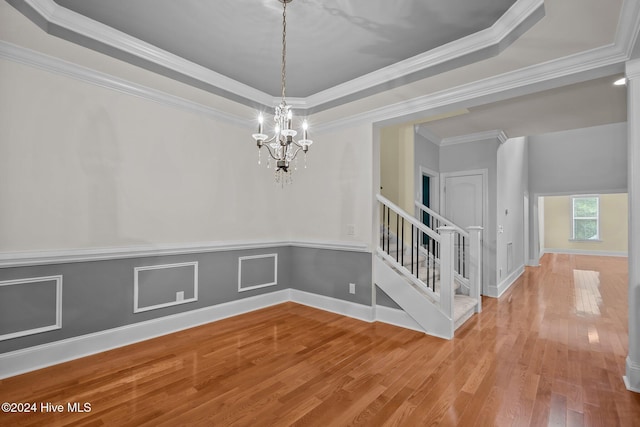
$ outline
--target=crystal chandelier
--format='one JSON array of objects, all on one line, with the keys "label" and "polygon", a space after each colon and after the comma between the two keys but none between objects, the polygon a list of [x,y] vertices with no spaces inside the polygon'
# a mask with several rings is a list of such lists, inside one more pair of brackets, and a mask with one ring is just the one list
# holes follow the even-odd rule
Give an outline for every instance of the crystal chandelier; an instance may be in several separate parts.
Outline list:
[{"label": "crystal chandelier", "polygon": [[291,182],[291,164],[301,149],[305,155],[305,169],[306,167],[306,154],[312,141],[308,139],[308,125],[305,119],[302,124],[302,140],[293,140],[297,133],[292,127],[293,114],[290,107],[286,102],[285,96],[286,88],[286,6],[293,0],[278,0],[283,4],[282,47],[281,88],[281,102],[275,109],[273,133],[271,137],[265,133],[263,128],[264,118],[261,112],[258,119],[258,132],[252,135],[257,144],[259,156],[258,164],[261,164],[261,150],[264,145],[268,151],[267,167],[271,168],[271,159],[275,160],[275,182],[282,184]]}]

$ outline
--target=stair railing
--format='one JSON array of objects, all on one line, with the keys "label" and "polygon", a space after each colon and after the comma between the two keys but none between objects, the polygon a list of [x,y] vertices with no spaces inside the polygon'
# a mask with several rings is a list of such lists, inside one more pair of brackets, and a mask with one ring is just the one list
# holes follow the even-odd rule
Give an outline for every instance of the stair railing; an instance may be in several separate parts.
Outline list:
[{"label": "stair railing", "polygon": [[[379,245],[377,249],[378,254],[413,283],[422,288],[440,307],[447,316],[453,318],[454,276],[453,265],[453,230],[440,230],[448,235],[442,235],[428,227],[383,196],[377,195],[380,208],[380,217],[381,223]],[[425,246],[423,235],[429,236]]]},{"label": "stair railing", "polygon": [[454,278],[469,290],[469,295],[477,299],[477,312],[481,311],[482,254],[482,249],[481,236],[483,227],[477,226],[472,226],[465,230],[454,223],[416,200],[415,205],[418,211],[418,217],[420,221],[425,222],[430,229],[438,231],[445,227],[453,233],[453,260]]},{"label": "stair railing", "polygon": [[426,225],[433,230],[437,230],[442,227],[452,227],[454,235],[454,270],[457,276],[464,279],[463,283],[468,287],[469,273],[469,267],[468,263],[470,259],[468,251],[469,251],[470,237],[469,233],[446,218],[419,202],[415,200],[415,205],[418,211],[418,218],[424,223],[426,220]]}]

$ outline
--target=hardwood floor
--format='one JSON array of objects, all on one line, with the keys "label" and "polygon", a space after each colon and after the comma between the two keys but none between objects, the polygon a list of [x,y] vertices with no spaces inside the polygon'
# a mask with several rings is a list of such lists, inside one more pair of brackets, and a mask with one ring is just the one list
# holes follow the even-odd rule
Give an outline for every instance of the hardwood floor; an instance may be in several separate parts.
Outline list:
[{"label": "hardwood floor", "polygon": [[[622,379],[627,348],[627,258],[546,255],[540,268],[530,268],[501,299],[483,299],[484,311],[459,329],[454,340],[447,341],[384,324],[371,324],[291,303],[281,305],[0,381],[0,402],[38,402],[38,414],[0,414],[0,425],[174,426],[178,425],[245,426],[277,426],[300,425],[329,426],[361,425],[368,426],[478,425],[483,426],[640,426],[640,395],[626,391]],[[41,413],[40,403],[65,404],[65,413]],[[66,404],[90,402],[91,412],[68,413]]]}]

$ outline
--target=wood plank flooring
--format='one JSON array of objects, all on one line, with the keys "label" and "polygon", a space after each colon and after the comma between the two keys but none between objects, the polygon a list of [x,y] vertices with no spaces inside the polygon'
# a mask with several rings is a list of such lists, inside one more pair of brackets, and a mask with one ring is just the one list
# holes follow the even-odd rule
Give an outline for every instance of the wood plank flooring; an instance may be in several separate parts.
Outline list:
[{"label": "wood plank flooring", "polygon": [[458,330],[454,340],[447,341],[384,324],[371,324],[291,303],[281,305],[0,381],[0,402],[91,403],[91,412],[68,413],[0,414],[0,425],[172,426],[183,425],[230,426],[421,426],[425,425],[500,426],[640,426],[640,395],[626,391],[622,382],[627,346],[627,258],[546,255],[539,268],[530,268],[501,299],[483,299],[483,311]]}]

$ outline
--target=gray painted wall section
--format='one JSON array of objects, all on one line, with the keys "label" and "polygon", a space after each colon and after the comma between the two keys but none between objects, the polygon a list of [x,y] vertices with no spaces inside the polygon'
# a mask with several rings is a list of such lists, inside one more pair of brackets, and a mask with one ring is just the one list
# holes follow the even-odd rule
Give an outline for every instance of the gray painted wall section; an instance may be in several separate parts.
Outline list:
[{"label": "gray painted wall section", "polygon": [[553,194],[626,192],[627,186],[627,131],[626,122],[546,134],[529,137],[529,187],[532,194],[552,195]]},{"label": "gray painted wall section", "polygon": [[[290,288],[370,306],[372,302],[372,262],[370,253],[332,250],[313,248],[296,248],[291,254],[290,276],[289,280]],[[355,294],[349,294],[349,283],[355,283]]]},{"label": "gray painted wall section", "polygon": [[[0,281],[44,276],[63,275],[62,320],[62,329],[0,341],[0,353],[7,352],[149,320],[289,288],[289,275],[279,275],[277,286],[238,292],[238,257],[278,252],[279,271],[286,271],[291,263],[292,247],[286,247],[155,257],[134,258],[0,269]],[[199,282],[198,301],[142,312],[134,313],[134,267],[189,262],[198,262]],[[46,302],[35,304],[52,306],[48,295]],[[339,264],[332,269],[342,268]],[[314,274],[323,274],[321,270]]]},{"label": "gray painted wall section", "polygon": [[22,331],[44,327],[56,324],[56,281],[46,280],[30,283],[23,283],[4,286],[0,286],[0,335],[15,333]]},{"label": "gray painted wall section", "polygon": [[[280,247],[167,256],[132,258],[0,269],[0,281],[57,275],[63,275],[62,329],[0,341],[0,353],[3,353],[132,324],[290,288],[370,306],[372,302],[372,276],[371,253],[350,251],[285,246]],[[198,301],[134,313],[134,268],[139,267],[183,263],[198,262]],[[150,274],[144,278],[144,305],[160,304],[175,300],[175,291],[185,290],[185,300],[193,295],[193,267],[180,267],[173,269],[143,270],[138,273]],[[239,258],[277,253],[278,280],[276,285],[238,292]],[[273,258],[257,258],[243,266],[243,273],[252,284],[273,282]],[[55,316],[55,286],[50,286],[54,293],[34,291],[29,283],[23,290],[27,293],[14,295],[13,300],[27,298],[38,307],[47,305],[46,317]],[[5,311],[0,318],[4,328],[26,329],[34,327],[15,312]],[[355,294],[349,294],[349,283],[356,283]],[[11,318],[21,323],[16,327]]]}]

